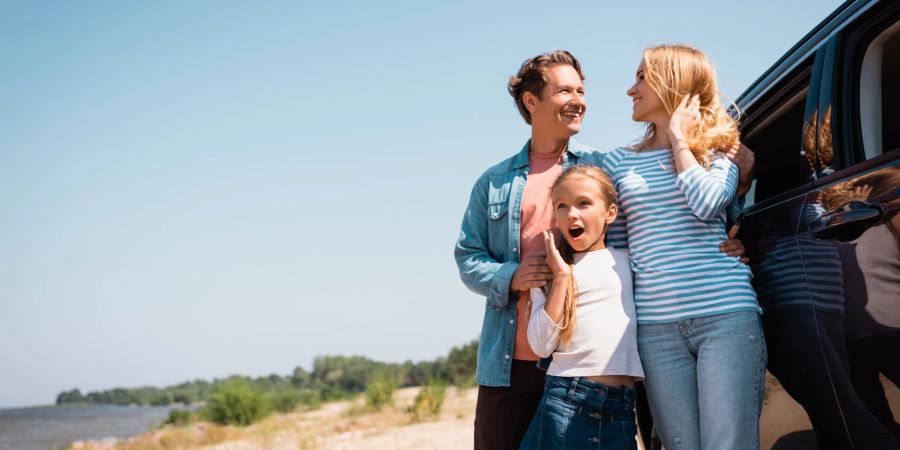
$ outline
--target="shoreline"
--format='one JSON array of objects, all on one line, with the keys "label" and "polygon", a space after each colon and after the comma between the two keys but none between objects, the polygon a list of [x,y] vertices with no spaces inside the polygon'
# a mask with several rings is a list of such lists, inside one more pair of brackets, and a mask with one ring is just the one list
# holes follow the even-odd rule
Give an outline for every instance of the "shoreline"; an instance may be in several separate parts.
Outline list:
[{"label": "shoreline", "polygon": [[173,408],[166,406],[79,405],[34,406],[22,408],[9,408],[0,410],[0,450],[44,450],[68,446],[74,441],[92,439],[100,440],[109,438],[124,439],[144,433],[158,426],[168,415]]},{"label": "shoreline", "polygon": [[181,448],[215,450],[310,449],[419,449],[423,448],[446,449],[467,448],[473,445],[474,418],[477,389],[448,387],[441,412],[435,417],[418,422],[413,421],[409,409],[421,387],[410,387],[397,390],[394,397],[394,404],[376,412],[365,410],[363,395],[354,399],[323,404],[319,409],[274,414],[259,422],[245,427],[221,426],[206,422],[197,422],[178,427],[170,425],[123,439],[102,439],[75,441],[68,448],[74,450],[114,450],[138,448],[167,449]]}]

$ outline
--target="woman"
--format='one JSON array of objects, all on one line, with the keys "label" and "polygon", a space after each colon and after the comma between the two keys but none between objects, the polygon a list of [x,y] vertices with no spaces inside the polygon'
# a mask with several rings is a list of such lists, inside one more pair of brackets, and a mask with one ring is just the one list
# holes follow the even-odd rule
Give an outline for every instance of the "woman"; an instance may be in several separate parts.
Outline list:
[{"label": "woman", "polygon": [[613,149],[602,164],[619,191],[620,214],[609,230],[609,245],[621,248],[628,244],[635,276],[635,302],[638,325],[638,343],[652,415],[666,449],[755,449],[759,447],[759,415],[763,396],[766,350],[759,319],[760,309],[750,282],[751,270],[736,258],[719,252],[719,243],[726,239],[725,211],[738,186],[738,167],[716,149],[730,147],[738,142],[737,124],[720,105],[713,66],[701,51],[682,45],[665,45],[646,49],[637,71],[635,84],[627,91],[633,102],[632,119],[647,124],[645,136],[633,147]]}]

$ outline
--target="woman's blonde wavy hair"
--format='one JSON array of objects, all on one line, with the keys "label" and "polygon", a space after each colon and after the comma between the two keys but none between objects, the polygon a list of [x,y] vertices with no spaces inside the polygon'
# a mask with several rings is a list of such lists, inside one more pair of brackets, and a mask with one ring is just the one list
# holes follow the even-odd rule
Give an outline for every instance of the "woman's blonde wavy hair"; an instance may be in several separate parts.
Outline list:
[{"label": "woman's blonde wavy hair", "polygon": [[[685,95],[699,95],[701,119],[699,125],[686,137],[690,150],[700,165],[708,168],[713,152],[718,148],[730,147],[738,141],[739,134],[737,123],[722,106],[718,91],[714,67],[704,53],[693,47],[680,44],[671,44],[651,47],[643,50],[643,59],[645,71],[645,80],[661,100],[667,112],[671,116]],[[658,131],[653,123],[649,123],[640,145],[645,145],[652,141]]]}]

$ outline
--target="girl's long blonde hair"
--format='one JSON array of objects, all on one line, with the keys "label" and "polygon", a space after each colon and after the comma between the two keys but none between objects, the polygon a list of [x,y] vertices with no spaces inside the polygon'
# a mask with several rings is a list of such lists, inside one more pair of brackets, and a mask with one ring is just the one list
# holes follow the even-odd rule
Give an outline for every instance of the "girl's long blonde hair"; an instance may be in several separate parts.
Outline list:
[{"label": "girl's long blonde hair", "polygon": [[[567,288],[560,327],[559,346],[567,343],[573,334],[576,323],[577,289],[574,274],[574,250],[564,238],[561,243],[560,254],[563,259],[570,267],[572,271]],[[570,178],[581,177],[595,181],[600,189],[601,196],[607,207],[617,204],[617,193],[613,183],[604,170],[593,166],[580,165],[568,168],[557,178],[551,189],[551,194],[559,184]],[[606,229],[601,233],[605,239]]]},{"label": "girl's long blonde hair", "polygon": [[[694,47],[678,44],[653,46],[642,51],[645,71],[645,80],[661,100],[670,117],[686,95],[699,95],[700,107],[700,124],[686,137],[690,150],[700,165],[708,167],[713,152],[719,147],[730,147],[738,141],[739,134],[736,122],[721,105],[714,68],[705,54]],[[648,123],[641,145],[645,145],[652,141],[659,131],[653,123]]]}]

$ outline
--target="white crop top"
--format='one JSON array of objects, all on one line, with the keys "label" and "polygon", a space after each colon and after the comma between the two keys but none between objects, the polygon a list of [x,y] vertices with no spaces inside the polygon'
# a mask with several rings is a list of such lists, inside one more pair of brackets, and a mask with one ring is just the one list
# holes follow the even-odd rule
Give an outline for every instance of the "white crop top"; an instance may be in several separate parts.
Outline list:
[{"label": "white crop top", "polygon": [[574,254],[574,274],[576,293],[576,324],[570,339],[565,345],[559,345],[560,325],[553,322],[544,309],[547,294],[540,288],[531,288],[532,307],[527,333],[529,343],[533,351],[541,357],[553,356],[547,374],[565,377],[610,375],[632,376],[642,380],[644,375],[637,349],[636,318],[633,296],[633,284],[629,258],[627,250],[609,248]]}]

